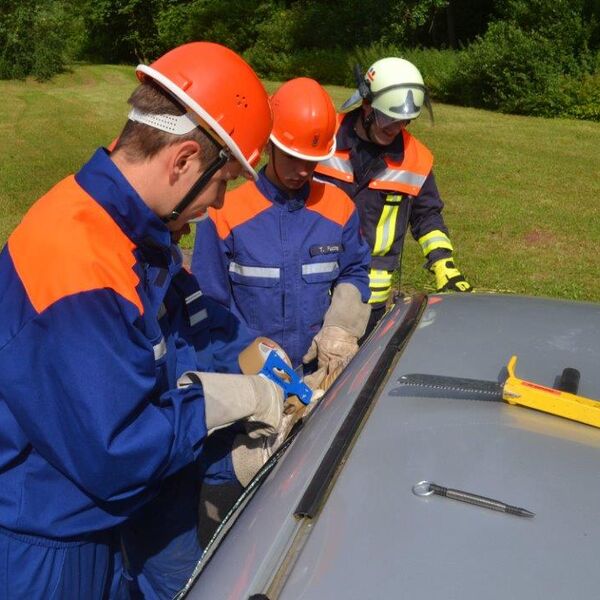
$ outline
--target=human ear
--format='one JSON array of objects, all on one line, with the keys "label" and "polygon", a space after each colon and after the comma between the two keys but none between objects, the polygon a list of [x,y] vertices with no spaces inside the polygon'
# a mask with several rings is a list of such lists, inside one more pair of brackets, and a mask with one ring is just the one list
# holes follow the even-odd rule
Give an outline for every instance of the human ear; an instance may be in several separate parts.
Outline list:
[{"label": "human ear", "polygon": [[199,144],[193,140],[189,140],[178,144],[173,145],[172,170],[175,175],[181,175],[185,173],[192,167],[193,163],[197,160],[201,161],[201,152]]}]

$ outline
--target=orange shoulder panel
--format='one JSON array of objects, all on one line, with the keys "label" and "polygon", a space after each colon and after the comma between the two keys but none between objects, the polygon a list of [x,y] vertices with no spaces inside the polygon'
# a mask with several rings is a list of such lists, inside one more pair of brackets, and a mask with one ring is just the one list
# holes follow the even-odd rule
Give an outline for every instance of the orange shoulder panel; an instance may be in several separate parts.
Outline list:
[{"label": "orange shoulder panel", "polygon": [[388,161],[389,166],[398,167],[402,166],[402,168],[420,174],[427,175],[431,170],[433,166],[433,155],[429,149],[407,131],[403,128],[404,156],[403,161],[398,164]]},{"label": "orange shoulder panel", "polygon": [[15,268],[35,310],[40,313],[62,298],[82,292],[106,288],[111,289],[136,306],[143,314],[143,306],[136,289],[139,279],[133,270],[135,259],[133,252],[135,245],[121,230],[106,211],[85,192],[76,182],[74,176],[70,176],[59,183],[33,205],[8,240],[8,248]]},{"label": "orange shoulder panel", "polygon": [[249,181],[231,191],[226,193],[223,207],[219,209],[211,208],[208,211],[209,217],[215,224],[218,234],[221,239],[225,239],[231,232],[236,227],[250,220],[263,211],[269,208],[271,204],[260,192],[253,181]]},{"label": "orange shoulder panel", "polygon": [[316,212],[341,226],[345,226],[355,209],[354,203],[346,193],[333,184],[313,180],[311,183],[311,189],[309,197],[306,203],[306,208]]}]

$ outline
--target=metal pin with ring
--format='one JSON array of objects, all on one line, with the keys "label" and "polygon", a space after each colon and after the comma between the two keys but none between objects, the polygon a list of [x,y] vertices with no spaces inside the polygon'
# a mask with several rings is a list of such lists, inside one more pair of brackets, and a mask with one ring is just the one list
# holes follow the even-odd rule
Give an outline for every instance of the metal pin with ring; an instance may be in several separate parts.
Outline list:
[{"label": "metal pin with ring", "polygon": [[426,497],[434,494],[482,507],[522,517],[534,517],[535,513],[523,508],[507,504],[497,500],[459,490],[444,487],[429,481],[422,481],[412,486],[412,490],[415,495],[422,497]]}]

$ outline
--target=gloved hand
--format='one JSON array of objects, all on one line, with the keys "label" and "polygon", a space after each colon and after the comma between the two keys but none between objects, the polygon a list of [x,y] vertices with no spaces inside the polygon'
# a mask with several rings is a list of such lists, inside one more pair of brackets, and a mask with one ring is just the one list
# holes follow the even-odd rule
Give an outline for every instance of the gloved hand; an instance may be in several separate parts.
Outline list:
[{"label": "gloved hand", "polygon": [[[317,390],[321,390],[321,384],[326,376],[326,368],[321,368],[303,377],[304,382],[313,392]],[[310,353],[310,347],[309,350]]]},{"label": "gloved hand", "polygon": [[466,280],[459,270],[456,268],[452,258],[447,258],[436,261],[432,264],[429,270],[435,275],[437,292],[453,291],[458,292],[472,292],[472,286]]},{"label": "gloved hand", "polygon": [[279,448],[286,439],[296,423],[307,416],[316,406],[324,394],[323,389],[316,389],[310,403],[306,406],[297,399],[294,403],[294,397],[289,398],[284,405],[284,413],[277,433],[257,439],[251,439],[248,435],[240,434],[235,436],[231,454],[233,467],[236,477],[242,486],[246,487],[252,479],[268,460]]},{"label": "gloved hand", "polygon": [[247,486],[256,474],[280,445],[279,435],[275,434],[257,439],[252,439],[248,435],[240,434],[235,436],[231,452],[232,464],[236,478],[243,487]]},{"label": "gloved hand", "polygon": [[325,315],[323,325],[320,331],[315,335],[307,352],[303,358],[303,362],[307,363],[317,358],[319,371],[323,370],[324,377],[345,366],[358,350],[358,340],[364,333],[368,322],[371,309],[370,305],[363,302],[359,291],[354,285],[347,283],[339,283],[334,290],[330,306]]},{"label": "gloved hand", "polygon": [[280,387],[266,378],[258,375],[236,375],[190,371],[183,374],[177,382],[179,388],[201,383],[204,393],[206,425],[209,435],[214,431],[228,426],[238,421],[243,421],[248,436],[254,439],[271,435],[277,433],[282,417],[284,394]]},{"label": "gloved hand", "polygon": [[303,361],[307,363],[317,358],[318,360],[318,371],[323,371],[326,375],[340,369],[345,366],[358,350],[357,337],[337,326],[324,326],[313,339],[308,351],[303,357]]}]

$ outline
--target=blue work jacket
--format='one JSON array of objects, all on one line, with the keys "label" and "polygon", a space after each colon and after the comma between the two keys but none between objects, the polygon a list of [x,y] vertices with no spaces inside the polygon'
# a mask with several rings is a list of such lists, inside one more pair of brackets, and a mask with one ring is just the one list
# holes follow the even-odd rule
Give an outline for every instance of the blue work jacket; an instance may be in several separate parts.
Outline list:
[{"label": "blue work jacket", "polygon": [[75,176],[67,177],[33,205],[0,254],[0,511],[0,527],[11,531],[53,538],[80,538],[120,523],[156,494],[161,481],[197,458],[207,434],[201,385],[177,390],[176,381],[186,369],[236,371],[235,356],[252,339],[234,317],[217,304],[203,297],[192,275],[182,271],[181,256],[164,224],[143,202],[102,148]]},{"label": "blue work jacket", "polygon": [[360,232],[358,215],[353,202],[346,194],[333,185],[312,181],[291,196],[283,192],[270,182],[262,169],[257,182],[248,182],[227,194],[223,208],[219,210],[209,209],[209,218],[198,223],[191,269],[205,292],[228,307],[256,334],[271,338],[285,349],[294,366],[299,365],[314,336],[320,329],[331,300],[331,291],[340,282],[355,285],[365,303],[369,297],[368,271],[370,260],[369,249]]}]

